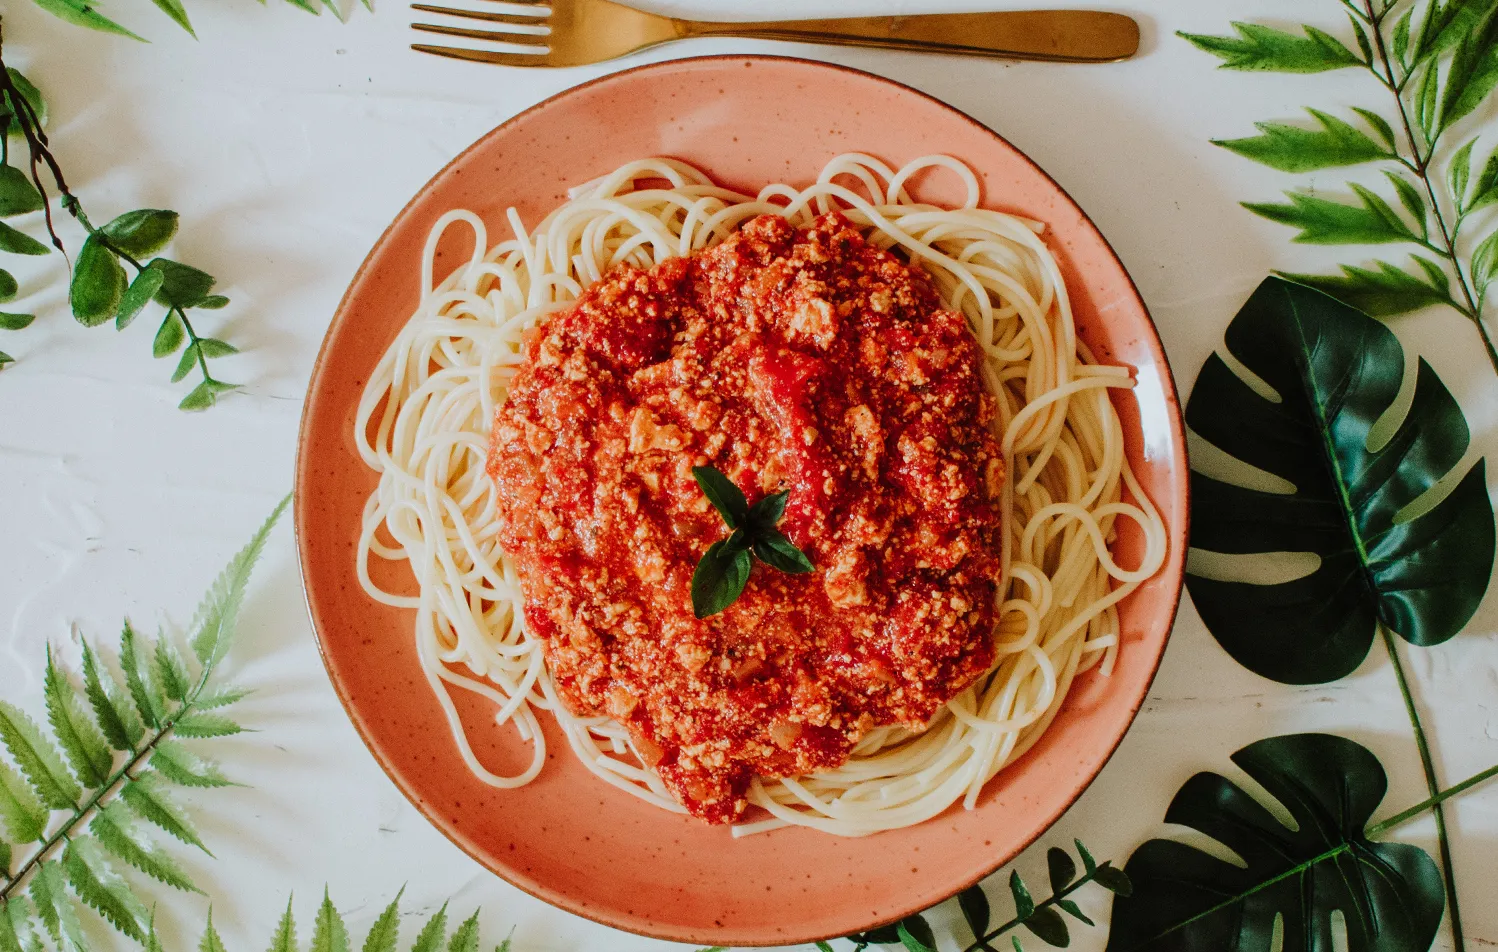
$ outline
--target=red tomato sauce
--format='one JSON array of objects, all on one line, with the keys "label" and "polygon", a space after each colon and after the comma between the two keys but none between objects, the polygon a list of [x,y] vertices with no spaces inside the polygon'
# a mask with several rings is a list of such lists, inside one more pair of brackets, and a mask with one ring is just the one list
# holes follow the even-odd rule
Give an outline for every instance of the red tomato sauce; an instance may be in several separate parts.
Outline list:
[{"label": "red tomato sauce", "polygon": [[[532,335],[508,400],[496,413],[487,468],[497,486],[502,545],[519,569],[528,626],[544,643],[548,665],[564,703],[578,715],[609,715],[627,727],[644,759],[691,814],[717,824],[741,816],[749,781],[835,768],[870,728],[896,724],[916,729],[990,666],[1001,525],[1002,454],[990,430],[996,409],[978,377],[982,354],[960,314],[944,310],[928,276],[869,244],[838,214],[800,230],[775,215],[753,219],[722,245],[645,270],[619,266]],[[790,490],[781,529],[816,566],[813,574],[787,575],[756,561],[743,595],[722,613],[699,621],[693,614],[689,583],[700,556],[729,531],[693,480],[691,468],[711,464],[729,476],[752,504],[772,492]]]}]

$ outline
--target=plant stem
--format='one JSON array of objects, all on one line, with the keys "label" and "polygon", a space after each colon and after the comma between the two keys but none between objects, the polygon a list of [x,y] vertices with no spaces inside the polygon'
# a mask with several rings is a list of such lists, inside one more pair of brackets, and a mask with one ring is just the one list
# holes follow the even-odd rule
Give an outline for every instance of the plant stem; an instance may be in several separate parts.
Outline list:
[{"label": "plant stem", "polygon": [[[1402,94],[1402,86],[1395,76],[1392,61],[1382,30],[1383,19],[1388,8],[1376,14],[1371,0],[1363,0],[1378,63],[1367,63],[1370,72],[1391,92],[1414,159],[1413,165],[1408,165],[1424,187],[1444,253],[1437,247],[1436,252],[1449,259],[1466,306],[1455,308],[1471,320],[1477,330],[1494,371],[1498,373],[1498,350],[1482,319],[1481,308],[1457,255],[1454,230],[1448,226],[1430,174],[1430,166],[1440,132],[1436,133],[1423,156]],[[1436,69],[1436,63],[1427,64],[1426,69]]]},{"label": "plant stem", "polygon": [[[988,946],[996,938],[1022,924],[1025,918],[1017,916],[980,937],[975,937],[975,941],[966,948],[965,952],[975,952]],[[1071,894],[1094,880],[1096,871],[1087,873],[1075,882],[1035,906],[1036,910],[1054,905]]]},{"label": "plant stem", "polygon": [[[1389,656],[1412,728],[1422,764],[1428,792],[1434,798],[1440,789],[1428,743],[1393,636],[1381,623],[1378,627]],[[1437,832],[1438,850],[1443,872],[1454,940],[1454,952],[1464,952],[1464,943],[1460,912],[1455,882],[1455,875],[1443,807],[1438,801],[1431,806]]]},{"label": "plant stem", "polygon": [[1454,797],[1479,784],[1498,776],[1498,763],[1457,784],[1385,820],[1366,828],[1365,835],[1372,838],[1411,820],[1445,801]]}]

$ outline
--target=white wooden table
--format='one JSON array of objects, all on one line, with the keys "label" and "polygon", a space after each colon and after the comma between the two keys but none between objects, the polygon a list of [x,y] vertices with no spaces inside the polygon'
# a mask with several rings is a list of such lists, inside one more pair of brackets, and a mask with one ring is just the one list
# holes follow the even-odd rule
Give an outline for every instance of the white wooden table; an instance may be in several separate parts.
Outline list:
[{"label": "white wooden table", "polygon": [[[39,674],[48,641],[75,660],[69,627],[112,639],[127,612],[142,627],[185,625],[200,591],[290,485],[297,424],[313,358],[341,290],[384,225],[426,179],[478,135],[544,97],[618,66],[671,56],[749,50],[824,58],[906,82],[969,112],[1026,151],[1072,193],[1117,248],[1152,310],[1184,391],[1244,297],[1273,268],[1324,269],[1339,252],[1289,244],[1290,231],[1252,217],[1237,201],[1272,199],[1291,179],[1213,148],[1206,139],[1251,134],[1254,119],[1294,117],[1300,106],[1382,105],[1381,92],[1354,71],[1308,77],[1227,73],[1172,33],[1226,31],[1230,18],[1346,26],[1335,0],[1154,0],[1121,7],[1144,24],[1142,55],[1130,63],[1089,67],[995,62],[741,41],[695,41],[605,67],[529,72],[459,64],[409,52],[409,11],[391,2],[344,25],[276,3],[187,1],[201,40],[184,35],[143,0],[116,0],[105,9],[153,38],[150,46],[74,29],[17,0],[5,9],[5,58],[31,75],[51,99],[53,145],[76,191],[99,218],[137,207],[170,207],[183,213],[177,256],[217,274],[234,304],[203,323],[247,352],[219,363],[224,377],[247,386],[204,415],[174,409],[186,387],[167,384],[172,362],[150,360],[150,327],[84,330],[66,314],[58,255],[21,274],[40,320],[0,341],[21,362],[0,374],[0,692],[40,712]],[[232,950],[262,949],[290,891],[306,923],[326,882],[358,933],[403,884],[410,909],[484,907],[489,948],[514,925],[517,950],[646,950],[665,944],[606,930],[531,899],[482,869],[436,833],[393,787],[352,731],[326,679],[304,610],[289,529],[280,528],[253,585],[232,666],[257,692],[241,713],[259,731],[222,744],[232,775],[250,786],[190,798],[217,860],[181,852],[214,899],[214,916]],[[1082,836],[1098,855],[1123,860],[1142,839],[1163,832],[1162,812],[1181,781],[1200,768],[1226,769],[1229,752],[1261,736],[1313,728],[1346,734],[1375,749],[1392,773],[1389,811],[1423,799],[1423,781],[1390,669],[1378,650],[1351,678],[1322,688],[1276,686],[1241,669],[1212,641],[1187,600],[1149,703],[1102,777],[1018,868],[1043,881],[1044,846]],[[1498,762],[1498,596],[1492,592],[1466,634],[1410,660],[1447,782]],[[1399,337],[1433,364],[1466,409],[1478,454],[1498,451],[1498,385],[1471,331],[1455,314],[1434,312],[1398,322]],[[1449,808],[1470,949],[1498,947],[1498,785],[1469,794]],[[807,16],[926,9],[915,0],[702,2],[671,9],[710,16]],[[161,909],[168,931],[202,916],[203,901],[180,896]],[[1397,835],[1434,848],[1429,819],[1406,826]],[[1107,915],[1101,892],[1083,897],[1089,913]],[[1078,937],[1082,949],[1102,948],[1101,929]],[[1021,6],[956,0],[944,9]]]}]

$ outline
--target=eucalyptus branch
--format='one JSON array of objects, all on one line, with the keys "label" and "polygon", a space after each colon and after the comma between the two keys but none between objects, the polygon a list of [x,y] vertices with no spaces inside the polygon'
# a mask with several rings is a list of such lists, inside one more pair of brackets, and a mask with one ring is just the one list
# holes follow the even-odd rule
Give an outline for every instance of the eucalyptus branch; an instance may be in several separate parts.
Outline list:
[{"label": "eucalyptus branch", "polygon": [[[29,181],[6,164],[0,164],[0,204],[12,214],[41,209],[50,244],[66,256],[66,249],[55,223],[50,198],[55,192],[59,206],[83,228],[87,236],[71,268],[69,296],[73,316],[84,326],[97,326],[112,321],[122,331],[154,300],[165,309],[152,346],[153,357],[162,358],[186,346],[171,379],[176,383],[197,369],[202,380],[178,405],[185,410],[201,410],[213,405],[220,395],[237,387],[214,376],[207,361],[239,352],[232,344],[199,334],[188,315],[190,309],[211,310],[228,305],[229,299],[211,292],[216,279],[202,270],[156,255],[177,234],[178,214],[170,210],[144,209],[126,213],[101,226],[94,225],[77,195],[69,187],[44,130],[38,95],[28,96],[23,77],[6,67],[0,55],[0,102],[6,106],[5,122],[16,127],[29,148]],[[0,222],[0,248],[26,254],[45,254],[46,247]],[[0,327],[19,329],[30,325],[33,315],[0,315]],[[0,286],[14,293],[15,281],[0,271]],[[0,365],[11,359],[0,353]],[[0,23],[0,44],[3,48],[3,27]],[[126,266],[135,273],[127,277]]]}]

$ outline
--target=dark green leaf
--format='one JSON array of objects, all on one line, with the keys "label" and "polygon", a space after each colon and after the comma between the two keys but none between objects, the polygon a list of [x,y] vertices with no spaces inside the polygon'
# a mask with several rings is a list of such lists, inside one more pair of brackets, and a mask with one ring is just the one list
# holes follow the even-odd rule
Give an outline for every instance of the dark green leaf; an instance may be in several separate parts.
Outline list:
[{"label": "dark green leaf", "polygon": [[1448,170],[1448,182],[1455,202],[1459,210],[1465,209],[1465,198],[1471,171],[1471,154],[1478,139],[1473,138],[1462,146],[1451,158]]},{"label": "dark green leaf", "polygon": [[478,952],[479,938],[479,928],[478,915],[476,911],[469,919],[463,922],[453,934],[448,946],[448,952]]},{"label": "dark green leaf", "polygon": [[1274,474],[1297,488],[1288,494],[1259,491],[1192,473],[1192,547],[1221,553],[1313,552],[1320,566],[1309,575],[1282,584],[1264,585],[1188,574],[1188,589],[1207,627],[1231,656],[1258,674],[1288,683],[1322,683],[1348,675],[1365,657],[1380,623],[1417,645],[1435,645],[1455,635],[1472,615],[1486,588],[1493,563],[1495,529],[1481,460],[1441,500],[1409,519],[1402,511],[1443,480],[1462,459],[1469,443],[1468,427],[1452,395],[1422,359],[1410,411],[1383,447],[1371,451],[1366,440],[1374,423],[1394,401],[1403,379],[1404,354],[1387,327],[1312,289],[1273,278],[1265,280],[1228,328],[1225,343],[1238,360],[1279,395],[1273,403],[1248,386],[1218,356],[1208,358],[1187,407],[1187,423],[1201,438],[1243,462]]},{"label": "dark green leaf", "polygon": [[851,941],[864,945],[880,945],[895,944],[901,941],[898,928],[899,922],[860,933],[856,933],[847,937]]},{"label": "dark green leaf", "polygon": [[9,330],[19,330],[28,327],[35,319],[35,315],[29,314],[17,314],[0,312],[0,329]]},{"label": "dark green leaf", "polygon": [[191,25],[186,11],[179,0],[153,0],[153,2],[175,22],[196,39],[196,35]]},{"label": "dark green leaf", "polygon": [[1015,952],[1023,952],[1023,948],[1017,935],[1011,935],[1011,942]]},{"label": "dark green leaf", "polygon": [[753,544],[754,555],[768,565],[782,572],[794,574],[811,572],[815,569],[809,559],[787,538],[777,530],[768,530]]},{"label": "dark green leaf", "polygon": [[212,907],[210,906],[207,915],[204,932],[198,946],[198,952],[227,952],[213,923],[212,914]]},{"label": "dark green leaf", "polygon": [[1471,261],[1471,267],[1474,285],[1480,290],[1488,285],[1498,273],[1498,231],[1486,237],[1474,250]]},{"label": "dark green leaf", "polygon": [[439,952],[446,934],[446,902],[423,927],[410,951],[412,952]]},{"label": "dark green leaf", "polygon": [[361,952],[396,952],[400,925],[399,918],[399,904],[404,891],[404,886],[395,898],[386,908],[371,927],[363,943]]},{"label": "dark green leaf", "polygon": [[1107,949],[1113,952],[1143,948],[1164,952],[1210,949],[1225,952],[1258,952],[1270,948],[1276,918],[1283,917],[1284,952],[1307,952],[1331,947],[1332,915],[1342,912],[1348,952],[1405,952],[1430,948],[1443,915],[1444,890],[1437,866],[1423,850],[1413,845],[1368,841],[1363,830],[1385,794],[1386,775],[1374,755],[1350,740],[1323,734],[1302,734],[1264,739],[1237,752],[1231,759],[1294,817],[1295,828],[1287,827],[1253,797],[1221,775],[1200,772],[1185,783],[1168,808],[1166,822],[1192,827],[1231,850],[1243,864],[1229,862],[1182,843],[1158,839],[1147,842],[1130,857],[1125,869],[1135,885],[1133,896],[1117,895]]},{"label": "dark green leaf", "polygon": [[296,929],[292,911],[291,899],[289,897],[287,906],[272,937],[267,952],[298,952],[299,947],[296,937]]},{"label": "dark green leaf", "polygon": [[159,827],[170,835],[187,844],[209,852],[180,808],[166,793],[165,786],[158,773],[148,770],[121,787],[121,798],[139,817]]},{"label": "dark green leaf", "polygon": [[1378,271],[1347,265],[1342,266],[1343,275],[1317,275],[1285,274],[1286,279],[1320,290],[1369,315],[1376,317],[1390,317],[1412,312],[1436,304],[1449,303],[1449,299],[1442,287],[1433,286],[1386,262],[1376,262]]},{"label": "dark green leaf", "polygon": [[21,844],[44,840],[50,811],[26,781],[4,761],[0,759],[0,818],[11,841]]},{"label": "dark green leaf", "polygon": [[1498,202],[1498,152],[1494,152],[1488,159],[1479,173],[1473,187],[1466,210],[1468,214]]},{"label": "dark green leaf", "polygon": [[349,940],[346,925],[332,903],[325,887],[325,893],[316,918],[309,952],[349,952]]},{"label": "dark green leaf", "polygon": [[748,512],[747,502],[743,494],[727,476],[712,466],[699,466],[692,469],[694,478],[706,497],[731,529],[738,528],[745,523]]},{"label": "dark green leaf", "polygon": [[833,947],[823,940],[818,940],[814,943],[819,952],[834,952]]},{"label": "dark green leaf", "polygon": [[69,23],[95,30],[124,36],[145,42],[140,36],[98,13],[94,6],[86,0],[33,0],[37,5],[47,12]]},{"label": "dark green leaf", "polygon": [[789,491],[782,491],[765,496],[749,510],[747,525],[757,534],[775,527],[782,517],[786,508],[789,495]]},{"label": "dark green leaf", "polygon": [[1096,871],[1094,878],[1097,883],[1117,895],[1125,897],[1132,895],[1133,885],[1126,873],[1104,862]]},{"label": "dark green leaf", "polygon": [[1059,893],[1074,880],[1077,872],[1076,864],[1065,850],[1053,847],[1047,851],[1047,860],[1050,883],[1053,893]]},{"label": "dark green leaf", "polygon": [[125,272],[116,254],[91,236],[85,241],[76,261],[70,287],[70,298],[73,314],[80,323],[89,327],[98,326],[116,315],[127,285]]},{"label": "dark green leaf", "polygon": [[1415,8],[1411,6],[1397,21],[1392,34],[1392,50],[1396,62],[1407,71],[1410,65],[1409,52],[1409,42],[1411,34],[1411,23]]},{"label": "dark green leaf", "polygon": [[96,842],[90,836],[72,837],[63,853],[62,863],[70,884],[81,899],[120,932],[137,941],[146,939],[146,924],[150,917],[146,909],[134,895],[126,881],[112,869]]},{"label": "dark green leaf", "polygon": [[1215,144],[1262,164],[1285,171],[1301,172],[1356,164],[1390,157],[1390,151],[1353,126],[1338,118],[1314,109],[1308,109],[1322,128],[1314,130],[1273,122],[1261,122],[1255,124],[1262,134],[1254,137],[1226,140],[1212,140]]},{"label": "dark green leaf", "polygon": [[230,303],[230,299],[222,295],[209,295],[198,302],[195,306],[200,309],[213,310],[220,309],[226,306]]},{"label": "dark green leaf", "polygon": [[[19,284],[12,274],[0,268],[0,301],[9,301],[14,299],[19,291]],[[18,327],[6,329],[20,329]]]},{"label": "dark green leaf", "polygon": [[1430,63],[1425,67],[1423,76],[1416,88],[1415,99],[1416,124],[1422,132],[1426,143],[1433,141],[1433,134],[1440,107],[1439,71],[1436,63]]},{"label": "dark green leaf", "polygon": [[1372,46],[1368,35],[1361,22],[1349,12],[1348,17],[1355,35],[1361,57],[1364,62],[1373,62]]},{"label": "dark green leaf", "polygon": [[1049,907],[1041,907],[1036,909],[1032,915],[1023,921],[1023,925],[1033,934],[1051,946],[1064,948],[1069,945],[1070,937],[1066,923],[1059,913]]},{"label": "dark green leaf", "polygon": [[141,270],[131,282],[123,295],[117,311],[116,320],[117,329],[122,330],[128,326],[159,290],[165,277],[159,270],[147,268]]},{"label": "dark green leaf", "polygon": [[1057,905],[1075,918],[1089,926],[1094,926],[1095,922],[1082,912],[1075,902],[1069,899],[1057,899]]},{"label": "dark green leaf", "polygon": [[47,650],[44,683],[45,705],[50,726],[73,768],[75,774],[87,788],[98,788],[104,786],[113,769],[113,756],[103,735],[87,717],[73,685],[56,666],[49,646]]},{"label": "dark green leaf", "polygon": [[186,338],[185,326],[176,311],[168,311],[153,341],[153,357],[160,358],[173,353],[182,343]]},{"label": "dark green leaf", "polygon": [[164,305],[186,308],[195,306],[209,295],[215,281],[212,276],[198,269],[164,258],[155,258],[147,266],[162,271],[164,278],[163,284],[155,296],[156,301]]},{"label": "dark green leaf", "polygon": [[49,254],[50,250],[48,246],[0,221],[0,251],[24,255],[37,256]]},{"label": "dark green leaf", "polygon": [[244,732],[244,728],[226,716],[207,712],[194,710],[183,715],[175,723],[174,733],[178,736],[186,738],[206,738],[228,736]]},{"label": "dark green leaf", "polygon": [[1087,875],[1091,875],[1095,872],[1097,865],[1094,859],[1080,839],[1074,839],[1074,843],[1077,849],[1079,855],[1083,862],[1083,867],[1084,871]]},{"label": "dark green leaf", "polygon": [[232,785],[217,765],[200,757],[184,746],[173,740],[164,740],[158,744],[150,760],[150,765],[168,780],[180,785],[194,787],[218,787]]},{"label": "dark green leaf", "polygon": [[907,952],[936,952],[936,945],[932,929],[921,915],[915,914],[900,921],[897,925],[897,933]]},{"label": "dark green leaf", "polygon": [[752,567],[749,553],[745,551],[734,551],[728,547],[728,539],[713,544],[699,562],[694,572],[691,584],[691,595],[695,617],[701,619],[720,613],[737,599],[746,585]]},{"label": "dark green leaf", "polygon": [[[253,569],[263,551],[270,532],[291,501],[291,495],[281,499],[247,544],[234,556],[217,577],[197,608],[189,629],[192,633],[190,644],[195,656],[204,668],[211,671],[222,659],[232,643],[245,590]],[[234,699],[244,696],[241,691]]]},{"label": "dark green leaf", "polygon": [[990,921],[990,905],[981,883],[977,883],[958,894],[959,906],[964,918],[975,937],[981,939],[987,931]]},{"label": "dark green leaf", "polygon": [[1412,255],[1413,259],[1424,273],[1430,285],[1449,298],[1450,286],[1450,277],[1443,268],[1435,262],[1419,255]]},{"label": "dark green leaf", "polygon": [[9,217],[39,210],[44,207],[44,201],[29,176],[19,169],[9,165],[0,165],[0,217]]},{"label": "dark green leaf", "polygon": [[127,619],[124,626],[121,640],[120,663],[124,673],[127,688],[141,719],[147,727],[156,728],[160,726],[165,715],[165,697],[151,670],[149,649],[142,643],[146,640],[138,635]]},{"label": "dark green leaf", "polygon": [[77,781],[64,765],[62,756],[25,712],[6,701],[0,701],[0,738],[42,802],[53,809],[73,809],[82,793]]},{"label": "dark green leaf", "polygon": [[1352,107],[1354,111],[1366,121],[1378,134],[1391,153],[1397,152],[1397,141],[1394,131],[1386,119],[1371,110],[1358,107]]},{"label": "dark green leaf", "polygon": [[89,830],[104,848],[124,862],[163,883],[185,891],[200,892],[180,865],[170,856],[137,831],[127,808],[119,800],[108,804],[89,824]]},{"label": "dark green leaf", "polygon": [[1029,917],[1035,910],[1035,903],[1019,872],[1015,870],[1010,873],[1009,886],[1016,909],[1016,917],[1022,920]]},{"label": "dark green leaf", "polygon": [[1460,40],[1471,33],[1480,26],[1484,13],[1491,8],[1490,0],[1448,0],[1444,3],[1435,0],[1427,9],[1412,52],[1414,61],[1418,62],[1428,57],[1437,55],[1457,45]]},{"label": "dark green leaf", "polygon": [[193,369],[197,365],[199,348],[197,343],[190,343],[183,351],[178,364],[170,378],[172,383],[178,382],[185,378]]},{"label": "dark green leaf", "polygon": [[144,733],[144,727],[112,675],[102,668],[89,644],[85,640],[82,645],[84,667],[85,691],[98,724],[106,738],[116,750],[133,752]]},{"label": "dark green leaf", "polygon": [[1264,217],[1301,230],[1293,240],[1300,243],[1327,244],[1372,244],[1417,240],[1416,236],[1396,213],[1379,197],[1361,186],[1353,184],[1353,188],[1361,200],[1361,205],[1349,205],[1316,197],[1305,193],[1287,193],[1291,204],[1243,203],[1245,207]]},{"label": "dark green leaf", "polygon": [[176,234],[179,218],[178,213],[168,210],[142,209],[123,214],[106,224],[101,230],[109,239],[111,244],[124,253],[138,259],[152,255],[167,245]]},{"label": "dark green leaf", "polygon": [[[39,126],[47,123],[47,105],[40,91],[29,79],[16,69],[7,67],[6,72],[14,88],[20,93],[22,98],[30,108],[36,119]],[[8,91],[4,97],[4,106],[0,108],[9,118],[6,130],[7,135],[17,136],[22,135],[21,127],[15,116],[16,108]]]},{"label": "dark green leaf", "polygon": [[1312,73],[1359,65],[1359,58],[1342,43],[1324,32],[1310,26],[1303,26],[1305,36],[1300,36],[1260,25],[1232,22],[1237,37],[1212,36],[1183,33],[1178,34],[1201,49],[1223,60],[1222,68],[1300,73]]},{"label": "dark green leaf", "polygon": [[1417,224],[1422,238],[1428,236],[1428,231],[1425,201],[1414,185],[1409,182],[1401,175],[1386,170],[1385,174],[1394,187],[1402,205],[1410,214]]}]

